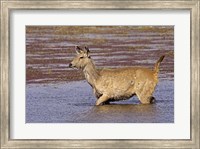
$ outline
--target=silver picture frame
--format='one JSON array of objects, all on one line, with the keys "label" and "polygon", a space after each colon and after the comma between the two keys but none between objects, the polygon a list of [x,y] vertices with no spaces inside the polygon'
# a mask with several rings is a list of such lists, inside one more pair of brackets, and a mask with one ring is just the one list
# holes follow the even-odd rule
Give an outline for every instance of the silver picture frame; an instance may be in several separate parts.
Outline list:
[{"label": "silver picture frame", "polygon": [[[106,0],[96,1],[78,1],[74,0],[70,1],[39,1],[35,0],[27,1],[17,0],[11,1],[5,0],[1,0],[1,52],[0,56],[1,65],[0,74],[1,78],[0,81],[1,87],[0,91],[1,95],[1,115],[0,119],[1,123],[1,148],[194,148],[196,149],[200,147],[199,139],[200,129],[199,130],[200,122],[199,107],[200,91],[199,81],[200,57],[200,45],[199,41],[200,41],[199,35],[200,31],[199,29],[200,23],[200,9],[199,0],[193,0],[195,1],[188,0],[176,1],[178,0],[168,1],[159,0],[157,1],[152,0],[144,1],[133,1],[129,0],[121,1]],[[10,138],[10,87],[12,83],[10,80],[10,54],[9,50],[10,44],[10,15],[11,11],[16,9],[19,10],[44,10],[42,9],[49,10],[76,9],[88,9],[93,10],[97,9],[106,10],[112,9],[147,10],[190,10],[191,22],[190,37],[191,35],[191,47],[190,51],[191,55],[190,68],[191,77],[190,82],[191,86],[190,95],[191,99],[190,106],[191,107],[190,116],[191,117],[190,124],[191,129],[190,130],[191,137],[187,140],[152,140],[139,140],[141,139],[133,140],[105,140],[59,140],[55,139],[51,140],[35,140],[25,139],[21,140],[19,139],[15,140]]]}]

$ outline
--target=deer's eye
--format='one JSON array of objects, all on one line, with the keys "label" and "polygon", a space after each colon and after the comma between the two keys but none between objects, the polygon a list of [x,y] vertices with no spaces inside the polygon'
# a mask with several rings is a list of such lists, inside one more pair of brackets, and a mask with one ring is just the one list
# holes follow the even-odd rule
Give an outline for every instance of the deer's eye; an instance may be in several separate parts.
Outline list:
[{"label": "deer's eye", "polygon": [[80,57],[80,59],[81,59],[85,57]]}]

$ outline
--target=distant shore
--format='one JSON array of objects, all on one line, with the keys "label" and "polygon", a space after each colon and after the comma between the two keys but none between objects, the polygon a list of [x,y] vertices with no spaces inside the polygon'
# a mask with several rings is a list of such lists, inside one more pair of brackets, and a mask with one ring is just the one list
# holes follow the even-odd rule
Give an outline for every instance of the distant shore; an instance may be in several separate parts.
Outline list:
[{"label": "distant shore", "polygon": [[[28,26],[26,29],[26,84],[39,83],[51,83],[83,80],[84,78],[83,74],[80,70],[76,70],[68,68],[68,65],[75,55],[74,46],[77,45],[85,45],[89,47],[91,52],[91,56],[98,68],[113,68],[128,66],[139,66],[153,68],[155,63],[160,56],[170,51],[174,52],[174,30],[173,26],[146,26],[140,27],[128,26],[86,27],[52,26]],[[172,54],[171,56],[167,56],[161,64],[160,79],[170,78],[173,79],[174,75],[174,57]]]}]

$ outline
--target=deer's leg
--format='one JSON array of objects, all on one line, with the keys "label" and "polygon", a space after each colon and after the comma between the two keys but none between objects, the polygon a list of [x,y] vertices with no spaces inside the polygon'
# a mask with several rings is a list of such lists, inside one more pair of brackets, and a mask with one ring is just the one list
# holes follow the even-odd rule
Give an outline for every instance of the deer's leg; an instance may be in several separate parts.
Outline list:
[{"label": "deer's leg", "polygon": [[105,102],[109,99],[106,95],[102,95],[96,102],[96,104],[97,106],[104,102]]},{"label": "deer's leg", "polygon": [[155,99],[152,95],[155,89],[156,84],[155,84],[152,82],[145,82],[142,86],[142,88],[140,88],[136,91],[136,95],[137,95],[139,99],[142,104],[149,104],[154,102],[155,100]]},{"label": "deer's leg", "polygon": [[95,93],[96,98],[98,98],[102,95],[98,93],[94,87],[93,90],[94,95]]}]

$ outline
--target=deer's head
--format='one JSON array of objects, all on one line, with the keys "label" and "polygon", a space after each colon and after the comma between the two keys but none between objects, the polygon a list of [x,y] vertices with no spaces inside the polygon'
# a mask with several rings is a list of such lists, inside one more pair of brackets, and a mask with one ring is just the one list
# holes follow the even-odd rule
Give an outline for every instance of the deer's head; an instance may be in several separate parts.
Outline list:
[{"label": "deer's head", "polygon": [[80,69],[86,68],[85,67],[90,61],[90,57],[89,52],[90,52],[88,48],[86,47],[83,49],[77,46],[78,47],[75,47],[76,52],[77,54],[73,59],[71,63],[70,62],[69,67],[73,68],[74,67]]}]

